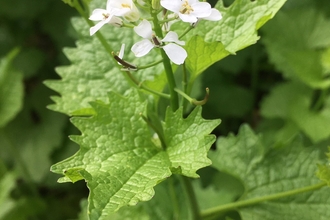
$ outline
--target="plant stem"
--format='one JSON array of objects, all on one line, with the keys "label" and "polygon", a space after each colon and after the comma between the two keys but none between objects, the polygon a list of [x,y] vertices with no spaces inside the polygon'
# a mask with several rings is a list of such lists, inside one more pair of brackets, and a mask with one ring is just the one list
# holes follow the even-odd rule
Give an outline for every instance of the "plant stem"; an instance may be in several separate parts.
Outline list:
[{"label": "plant stem", "polygon": [[201,216],[204,218],[208,217],[213,215],[222,213],[226,211],[233,210],[237,209],[242,207],[255,205],[262,202],[274,200],[294,195],[302,193],[319,189],[327,185],[327,183],[323,182],[310,186],[304,187],[280,193],[278,193],[261,197],[236,202],[223,205],[212,208],[202,211]]},{"label": "plant stem", "polygon": [[145,90],[151,93],[167,99],[168,99],[171,97],[167,94],[163,93],[153,90],[139,82],[130,72],[131,71],[125,71],[127,75],[128,79],[129,82],[133,82],[133,86],[138,89],[140,88]]},{"label": "plant stem", "polygon": [[180,210],[179,203],[177,197],[177,195],[175,191],[175,183],[173,178],[169,178],[168,184],[169,190],[169,194],[171,198],[172,203],[173,211],[174,214],[173,219],[178,220],[180,220]]},{"label": "plant stem", "polygon": [[[175,91],[176,85],[172,68],[170,61],[165,52],[161,48],[161,55],[163,59],[163,63],[167,79],[170,92],[171,99],[170,100],[172,110],[175,111],[179,108],[179,100],[178,95]],[[151,13],[153,17],[154,30],[157,36],[161,38],[163,38],[163,34],[157,17],[157,14],[152,12],[152,10],[151,9]]]},{"label": "plant stem", "polygon": [[253,49],[251,64],[251,90],[252,92],[254,104],[256,102],[257,96],[256,98],[257,94],[258,78],[258,64],[259,58],[257,52],[257,48],[255,47],[251,48]]},{"label": "plant stem", "polygon": [[[185,63],[182,65],[183,71],[183,77],[182,82],[183,92],[186,94],[191,95],[188,92],[188,75]],[[186,111],[188,106],[188,104],[187,100],[183,99],[182,103],[183,109],[183,115]]]},{"label": "plant stem", "polygon": [[180,39],[183,37],[190,31],[195,27],[191,25],[185,29],[183,33],[179,36],[179,40]]},{"label": "plant stem", "polygon": [[145,69],[156,65],[163,62],[163,59],[159,60],[150,64],[148,64],[144,66],[138,66],[138,70],[143,69]]},{"label": "plant stem", "polygon": [[196,197],[191,183],[191,179],[185,176],[180,176],[183,184],[184,189],[185,189],[187,194],[189,198],[188,199],[190,203],[190,205],[189,203],[192,212],[193,218],[191,219],[196,220],[200,220],[201,218],[200,211]]}]

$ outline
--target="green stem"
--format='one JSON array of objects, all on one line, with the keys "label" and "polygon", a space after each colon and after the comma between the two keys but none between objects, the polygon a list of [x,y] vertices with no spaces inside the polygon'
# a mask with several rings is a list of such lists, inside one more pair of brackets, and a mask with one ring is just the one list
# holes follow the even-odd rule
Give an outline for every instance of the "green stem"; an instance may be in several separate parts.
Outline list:
[{"label": "green stem", "polygon": [[159,60],[150,64],[143,66],[138,66],[138,70],[142,69],[146,69],[151,67],[154,66],[158,65],[158,64],[163,62],[163,59]]},{"label": "green stem", "polygon": [[163,93],[153,90],[139,82],[129,71],[125,71],[127,75],[127,77],[130,79],[127,81],[130,81],[134,83],[134,85],[133,86],[138,89],[140,88],[145,90],[151,93],[167,99],[168,99],[171,97],[167,94]]},{"label": "green stem", "polygon": [[180,176],[181,178],[182,183],[187,194],[189,198],[188,199],[190,204],[189,204],[192,212],[193,218],[191,219],[195,220],[199,220],[201,219],[200,210],[195,193],[191,183],[191,179],[187,177],[183,176]]},{"label": "green stem", "polygon": [[163,24],[167,22],[172,21],[178,19],[175,17],[167,19],[165,19],[162,20],[158,23]]},{"label": "green stem", "polygon": [[180,208],[179,203],[177,197],[177,195],[175,191],[175,183],[172,175],[172,178],[169,178],[169,194],[171,198],[173,210],[174,214],[173,219],[178,220],[182,219],[180,217]]},{"label": "green stem", "polygon": [[254,47],[253,50],[251,66],[251,88],[253,96],[254,102],[256,101],[257,92],[258,80],[258,59],[257,48]]},{"label": "green stem", "polygon": [[207,100],[208,102],[209,94],[209,88],[206,88],[206,94],[203,100],[200,100],[200,101],[193,98],[192,98],[188,95],[182,91],[176,88],[175,87],[175,91],[185,98],[185,99],[189,101],[189,103],[196,105],[202,105],[206,104]]},{"label": "green stem", "polygon": [[255,205],[262,202],[268,201],[275,200],[286,197],[302,193],[319,189],[327,185],[327,183],[323,182],[310,186],[304,187],[280,193],[278,193],[261,197],[236,202],[223,205],[215,207],[202,211],[201,216],[204,218],[217,214],[223,213],[223,212],[237,209],[238,208]]},{"label": "green stem", "polygon": [[[185,94],[189,94],[190,95],[188,92],[188,74],[187,72],[185,62],[182,67],[183,69],[183,77],[182,81],[183,91]],[[183,99],[183,104],[182,102],[183,110],[183,115],[186,111],[188,106],[188,104],[187,100]]]},{"label": "green stem", "polygon": [[187,28],[186,29],[179,37],[180,40],[182,37],[183,37],[190,31],[195,27],[191,25]]},{"label": "green stem", "polygon": [[[163,63],[167,79],[170,92],[171,100],[170,98],[171,106],[172,110],[175,111],[179,108],[179,100],[178,95],[175,91],[176,85],[172,68],[170,61],[165,52],[161,48],[161,55],[163,59]],[[151,12],[154,19],[153,18],[154,30],[155,32],[158,37],[163,38],[163,34],[157,17],[157,14]]]}]

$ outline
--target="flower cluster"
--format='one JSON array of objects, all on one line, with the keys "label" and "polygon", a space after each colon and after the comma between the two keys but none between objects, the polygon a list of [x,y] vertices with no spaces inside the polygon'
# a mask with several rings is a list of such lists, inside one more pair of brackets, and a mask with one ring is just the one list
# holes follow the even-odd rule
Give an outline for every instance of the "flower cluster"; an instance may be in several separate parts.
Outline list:
[{"label": "flower cluster", "polygon": [[[142,20],[138,25],[134,25],[134,32],[144,39],[132,45],[131,51],[135,54],[136,57],[141,57],[146,55],[154,48],[161,48],[172,62],[178,65],[183,64],[187,56],[187,53],[183,47],[186,42],[179,40],[178,34],[172,31],[168,31],[163,39],[160,39],[153,31],[152,23],[144,19],[140,19]],[[173,13],[166,17],[171,22],[175,22],[178,18],[183,21],[193,25],[201,19],[213,21],[217,21],[222,18],[221,14],[217,9],[211,8],[210,4],[206,2],[199,2],[199,0],[154,0],[158,1],[158,5]],[[139,20],[141,15],[139,11],[132,0],[108,0],[107,2],[106,9],[95,9],[89,19],[93,21],[99,21],[96,25],[90,28],[90,35],[95,34],[100,28],[106,24],[110,24],[119,27],[123,26],[123,18],[129,22],[135,22]],[[145,5],[149,4],[145,1],[140,1],[140,2]],[[154,8],[154,4],[149,6]]]}]

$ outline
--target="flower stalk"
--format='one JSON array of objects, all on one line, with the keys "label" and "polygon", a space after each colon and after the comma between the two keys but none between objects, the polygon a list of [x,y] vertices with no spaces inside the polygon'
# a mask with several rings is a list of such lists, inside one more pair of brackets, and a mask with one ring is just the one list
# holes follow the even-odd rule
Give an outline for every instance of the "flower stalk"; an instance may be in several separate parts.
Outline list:
[{"label": "flower stalk", "polygon": [[176,88],[175,87],[175,91],[178,93],[187,100],[188,100],[190,104],[193,104],[199,106],[197,105],[202,105],[206,104],[207,100],[208,102],[209,94],[209,88],[206,88],[206,94],[203,100],[197,100],[193,98],[192,98],[182,91]]},{"label": "flower stalk", "polygon": [[[175,91],[176,85],[172,68],[172,66],[169,59],[164,51],[165,50],[160,50],[162,58],[163,58],[163,63],[167,79],[170,92],[170,99],[171,107],[172,111],[176,111],[179,107],[179,100],[177,92]],[[153,18],[154,30],[157,36],[163,38],[163,34],[160,26],[158,21],[157,14],[153,13],[152,14]]]}]

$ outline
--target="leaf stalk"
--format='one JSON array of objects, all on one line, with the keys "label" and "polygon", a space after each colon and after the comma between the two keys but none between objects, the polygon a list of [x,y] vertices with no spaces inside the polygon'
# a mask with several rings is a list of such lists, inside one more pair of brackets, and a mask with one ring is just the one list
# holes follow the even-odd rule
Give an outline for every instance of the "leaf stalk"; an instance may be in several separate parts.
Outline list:
[{"label": "leaf stalk", "polygon": [[236,202],[218,206],[202,211],[201,214],[202,218],[206,218],[212,216],[223,213],[224,212],[237,209],[243,207],[250,206],[258,204],[262,202],[268,201],[275,200],[286,197],[291,196],[302,193],[319,189],[327,185],[327,183],[323,182],[317,184],[292,190],[284,192],[269,195],[261,197]]}]

